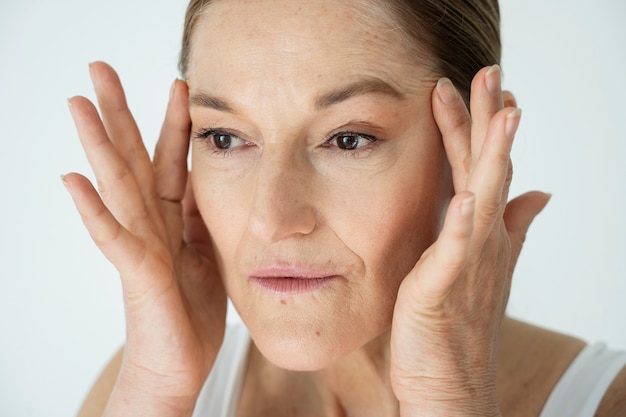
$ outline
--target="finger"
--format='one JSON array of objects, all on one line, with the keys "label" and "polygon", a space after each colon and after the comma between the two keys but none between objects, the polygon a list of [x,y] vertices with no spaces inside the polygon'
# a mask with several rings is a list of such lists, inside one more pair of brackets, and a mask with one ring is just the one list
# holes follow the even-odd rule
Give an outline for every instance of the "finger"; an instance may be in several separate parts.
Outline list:
[{"label": "finger", "polygon": [[190,120],[187,104],[188,93],[186,82],[179,80],[175,80],[171,91],[165,119],[155,150],[153,167],[154,173],[156,193],[162,200],[180,203],[184,196],[188,173],[187,164],[187,156],[189,148]]},{"label": "finger", "polygon": [[441,78],[433,92],[432,99],[433,115],[440,131],[448,160],[451,166],[455,192],[466,190],[467,179],[472,166],[472,159],[470,139],[471,129],[471,118],[463,100],[451,81],[446,78]]},{"label": "finger", "polygon": [[140,190],[148,201],[154,196],[154,189],[151,162],[134,119],[128,107],[124,91],[117,73],[107,64],[103,62],[95,62],[90,65],[90,74],[92,78],[104,126],[109,138],[118,151],[121,157],[125,160],[136,179]]},{"label": "finger", "polygon": [[509,276],[511,276],[515,267],[524,242],[526,238],[527,231],[535,217],[545,208],[552,195],[537,191],[533,191],[524,194],[510,201],[507,205],[504,214],[504,221],[511,243],[511,257],[509,265]]},{"label": "finger", "polygon": [[502,94],[503,94],[503,97],[504,107],[510,107],[517,108],[518,106],[517,101],[513,93],[507,90],[504,90]]},{"label": "finger", "polygon": [[510,154],[515,133],[521,117],[521,110],[506,108],[497,113],[493,118],[481,152],[478,157],[473,170],[468,181],[468,189],[477,196],[474,240],[476,244],[481,245],[487,237],[493,225],[502,215],[506,201],[504,197],[508,192],[508,188],[510,181]]},{"label": "finger", "polygon": [[482,69],[477,73],[472,82],[470,100],[470,112],[472,119],[472,140],[471,147],[473,156],[479,155],[489,128],[491,119],[497,112],[503,108],[503,96],[501,88],[501,68],[497,65],[493,65]]},{"label": "finger", "polygon": [[437,240],[424,254],[411,275],[415,276],[416,293],[425,304],[435,307],[447,296],[457,278],[467,263],[470,243],[473,230],[473,222],[476,199],[474,195],[468,192],[463,192],[454,196],[449,205],[443,227]]},{"label": "finger", "polygon": [[184,236],[186,242],[191,246],[195,248],[202,254],[207,257],[211,257],[212,251],[212,246],[210,234],[202,217],[195,199],[191,176],[189,176],[187,183],[185,196],[183,200]]},{"label": "finger", "polygon": [[134,230],[137,224],[147,216],[147,211],[136,182],[126,162],[122,159],[109,139],[95,107],[89,100],[83,97],[75,97],[69,100],[69,108],[75,123],[80,140],[88,160],[94,171],[97,179],[100,193],[108,208],[127,229]]},{"label": "finger", "polygon": [[131,261],[140,250],[138,242],[115,218],[105,205],[89,180],[80,174],[71,173],[61,177],[71,196],[85,226],[93,240],[108,260],[115,265],[119,272],[123,274],[125,270],[130,269]]},{"label": "finger", "polygon": [[[513,108],[517,108],[518,104],[516,99],[512,92],[507,90],[505,90],[502,92],[504,104],[505,107]],[[513,175],[513,165],[511,160],[509,160],[509,167],[507,175],[507,181],[505,185],[505,189],[503,190],[503,194],[502,201],[508,201],[509,190]]]}]

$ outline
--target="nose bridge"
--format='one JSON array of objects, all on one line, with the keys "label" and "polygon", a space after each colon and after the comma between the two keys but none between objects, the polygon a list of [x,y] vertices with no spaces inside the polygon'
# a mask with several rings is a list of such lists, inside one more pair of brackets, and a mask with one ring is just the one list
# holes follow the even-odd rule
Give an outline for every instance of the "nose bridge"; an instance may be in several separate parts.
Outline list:
[{"label": "nose bridge", "polygon": [[284,146],[277,144],[270,144],[265,147],[258,163],[255,172],[252,200],[248,221],[248,229],[256,238],[268,243],[272,243],[293,235],[308,234],[314,229],[317,222],[313,201],[311,185],[311,171],[305,157],[300,155],[296,147]]}]

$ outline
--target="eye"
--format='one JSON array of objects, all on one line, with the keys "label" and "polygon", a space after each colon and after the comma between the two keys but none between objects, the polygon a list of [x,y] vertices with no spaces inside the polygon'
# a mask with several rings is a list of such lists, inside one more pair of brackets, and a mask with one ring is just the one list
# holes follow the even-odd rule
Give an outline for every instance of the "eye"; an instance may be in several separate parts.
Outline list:
[{"label": "eye", "polygon": [[342,132],[333,136],[327,143],[335,146],[342,150],[355,150],[363,147],[378,139],[374,136],[350,132]]},{"label": "eye", "polygon": [[214,148],[219,151],[227,151],[241,146],[245,146],[250,143],[231,133],[223,131],[212,129],[207,129],[199,132],[195,135],[196,138],[202,140],[209,140]]},{"label": "eye", "polygon": [[231,148],[232,143],[237,139],[232,135],[224,133],[215,133],[212,137],[213,144],[219,149],[223,150]]}]

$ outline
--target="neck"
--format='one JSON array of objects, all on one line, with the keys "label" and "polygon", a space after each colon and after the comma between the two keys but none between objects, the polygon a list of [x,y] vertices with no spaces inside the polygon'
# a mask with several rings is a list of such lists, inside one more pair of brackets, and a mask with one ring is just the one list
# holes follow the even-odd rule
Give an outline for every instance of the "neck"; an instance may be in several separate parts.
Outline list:
[{"label": "neck", "polygon": [[[367,344],[325,368],[315,372],[297,372],[279,368],[267,361],[253,344],[251,348],[240,408],[254,410],[256,415],[271,415],[278,416],[287,415],[347,417],[354,416],[390,416],[399,415],[398,403],[392,391],[389,376],[389,353],[390,329]],[[259,414],[260,407],[264,410]]]},{"label": "neck", "polygon": [[390,416],[399,415],[398,404],[391,387],[389,367],[390,363],[390,330],[385,332],[364,346],[324,369],[313,373],[313,378],[320,392],[327,392],[331,407],[335,404],[337,409],[343,411],[337,415],[354,416]]}]

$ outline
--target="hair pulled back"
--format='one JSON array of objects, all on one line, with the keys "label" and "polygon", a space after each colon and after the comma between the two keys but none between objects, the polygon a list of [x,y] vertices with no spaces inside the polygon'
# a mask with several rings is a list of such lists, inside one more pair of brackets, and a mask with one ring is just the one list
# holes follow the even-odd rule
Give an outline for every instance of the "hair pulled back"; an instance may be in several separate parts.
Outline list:
[{"label": "hair pulled back", "polygon": [[[501,56],[500,25],[500,14],[497,0],[374,0],[384,7],[380,10],[388,10],[398,27],[413,45],[416,52],[420,50],[423,59],[437,76],[445,76],[451,79],[468,103],[471,82],[475,74],[480,68],[500,62]],[[182,75],[186,77],[189,65],[191,38],[197,22],[205,8],[216,0],[191,0],[186,12],[179,66]]]}]

